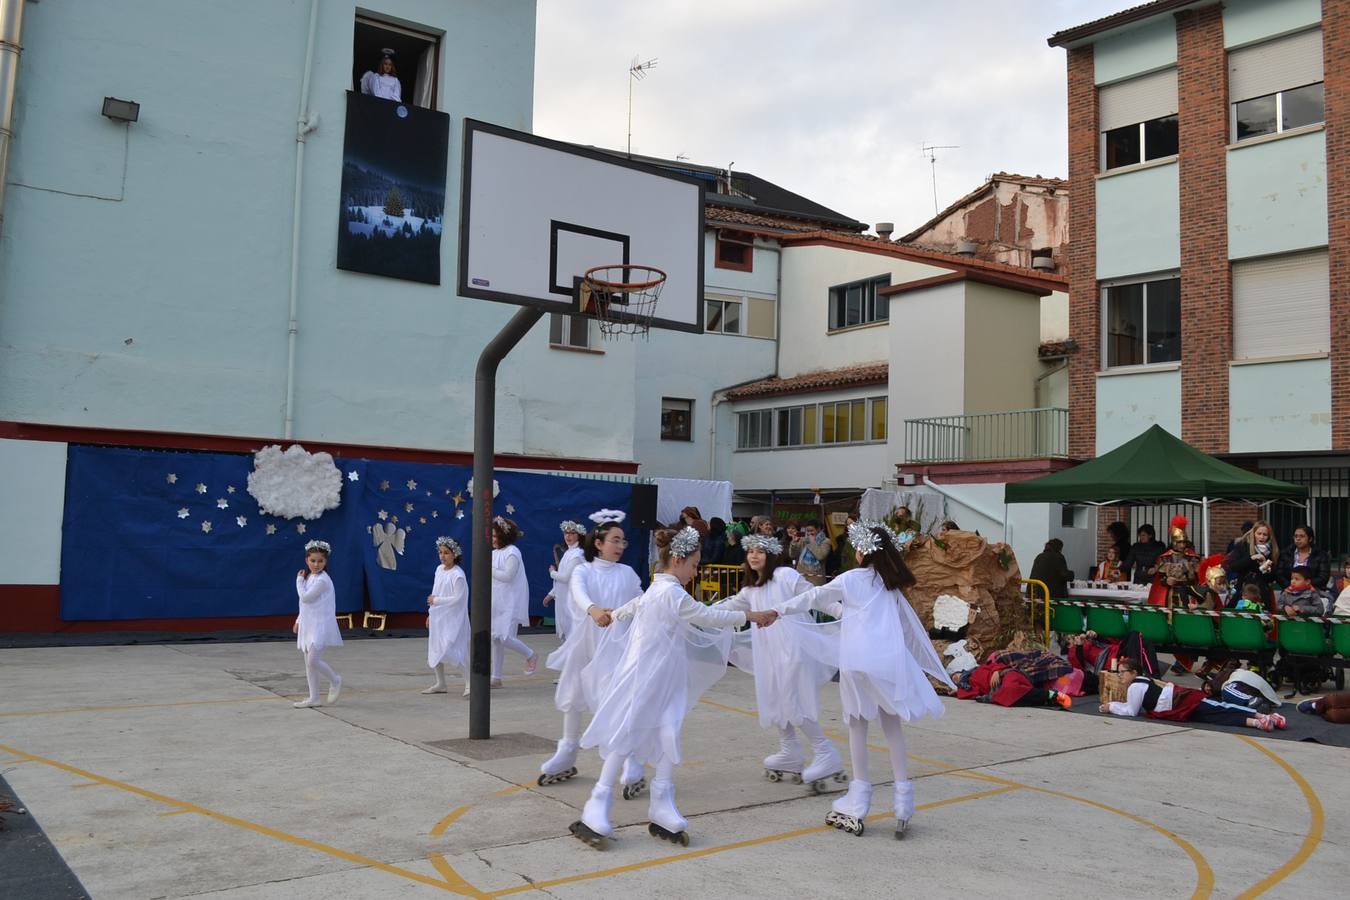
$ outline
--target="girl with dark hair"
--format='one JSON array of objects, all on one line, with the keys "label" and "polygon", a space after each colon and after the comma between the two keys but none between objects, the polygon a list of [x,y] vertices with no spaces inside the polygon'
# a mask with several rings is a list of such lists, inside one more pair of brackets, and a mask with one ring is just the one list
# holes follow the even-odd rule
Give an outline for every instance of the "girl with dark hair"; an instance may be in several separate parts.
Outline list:
[{"label": "girl with dark hair", "polygon": [[492,618],[491,622],[492,656],[491,687],[501,687],[504,650],[508,648],[526,658],[524,674],[531,675],[536,671],[538,660],[537,654],[516,636],[518,626],[528,625],[529,588],[520,551],[515,545],[521,534],[519,528],[513,520],[498,516],[492,520],[491,537],[493,546],[492,561]]},{"label": "girl with dark hair", "polygon": [[[563,715],[563,733],[554,755],[542,764],[538,784],[542,786],[567,780],[578,774],[575,765],[580,738],[583,713],[593,711],[587,696],[582,673],[591,662],[603,628],[610,624],[610,611],[640,595],[642,591],[639,577],[631,567],[619,562],[628,544],[621,523],[627,517],[623,511],[602,509],[589,516],[595,525],[585,537],[580,551],[585,561],[572,571],[567,599],[571,605],[572,631],[562,646],[548,657],[546,665],[560,673],[555,695],[555,706]],[[637,796],[645,786],[645,773],[641,764],[628,759],[621,778],[625,800]]]},{"label": "girl with dark hair", "polygon": [[379,60],[372,69],[365,72],[360,81],[361,93],[401,103],[401,82],[398,76],[394,59],[395,53],[391,48],[383,48]]},{"label": "girl with dark hair", "polygon": [[856,835],[862,835],[873,789],[869,779],[867,736],[869,721],[878,719],[888,744],[894,776],[894,808],[897,816],[896,837],[902,837],[915,810],[912,784],[908,779],[908,768],[902,722],[924,717],[940,717],[945,709],[926,676],[955,689],[918,618],[902,592],[916,582],[898,550],[898,537],[879,522],[856,522],[849,527],[849,542],[853,545],[859,567],[837,575],[832,581],[777,605],[782,616],[815,608],[841,620],[838,663],[841,701],[848,726],[853,777],[846,795],[835,801],[825,823]]},{"label": "girl with dark hair", "polygon": [[1281,555],[1276,566],[1276,581],[1283,588],[1289,588],[1293,568],[1300,566],[1305,566],[1312,571],[1309,580],[1314,588],[1319,592],[1328,589],[1331,582],[1331,559],[1325,549],[1317,545],[1314,529],[1310,525],[1304,524],[1293,529],[1292,546]]},{"label": "girl with dark hair", "polygon": [[[846,781],[838,751],[819,725],[818,688],[832,678],[838,669],[819,661],[837,653],[837,643],[819,629],[779,627],[767,630],[754,626],[749,634],[753,655],[747,668],[753,673],[761,728],[777,728],[780,736],[780,749],[764,759],[765,775],[774,783],[788,777],[797,783],[809,783],[818,794],[831,778],[840,783]],[[741,591],[711,606],[716,610],[767,610],[812,588],[811,584],[789,566],[781,565],[781,545],[776,538],[753,535],[744,539],[746,554]],[[811,764],[803,769],[804,753],[795,729],[800,729],[811,743],[814,756]],[[787,617],[807,627],[814,624],[808,614],[804,612]],[[813,649],[802,646],[808,641],[820,645]]]},{"label": "girl with dark hair", "polygon": [[559,526],[563,537],[565,549],[555,566],[549,566],[549,575],[554,587],[543,601],[544,607],[556,602],[554,609],[555,633],[560,641],[564,641],[571,630],[574,617],[570,596],[570,582],[575,569],[584,562],[584,551],[582,545],[587,536],[587,529],[580,523],[566,519]]},{"label": "girl with dark hair", "polygon": [[420,693],[426,694],[447,693],[444,665],[448,663],[462,672],[465,683],[464,696],[469,696],[469,652],[468,583],[459,563],[462,556],[462,548],[453,538],[442,536],[435,539],[440,564],[434,571],[432,593],[427,597],[428,611],[426,622],[429,631],[428,650],[428,664],[435,676],[434,684]]},{"label": "girl with dark hair", "polygon": [[701,533],[690,525],[677,530],[662,529],[654,535],[662,568],[646,592],[612,612],[615,622],[632,620],[627,635],[605,635],[585,676],[599,672],[594,718],[581,739],[582,747],[598,747],[604,766],[579,821],[572,824],[571,833],[592,846],[603,847],[612,830],[609,818],[613,787],[626,758],[655,766],[649,809],[649,832],[657,838],[688,845],[687,823],[674,803],[673,772],[681,760],[680,734],[684,717],[702,694],[725,673],[732,634],[719,630],[743,626],[747,621],[766,626],[777,618],[774,612],[712,610],[690,597],[681,586],[696,575],[700,555]]}]

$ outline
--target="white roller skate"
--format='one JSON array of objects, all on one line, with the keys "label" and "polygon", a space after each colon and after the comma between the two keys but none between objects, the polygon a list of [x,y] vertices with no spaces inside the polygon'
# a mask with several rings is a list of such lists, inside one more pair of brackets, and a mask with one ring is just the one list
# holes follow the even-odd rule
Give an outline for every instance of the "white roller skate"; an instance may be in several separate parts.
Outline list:
[{"label": "white roller skate", "polygon": [[597,784],[593,789],[592,794],[583,808],[581,819],[571,824],[568,829],[575,837],[592,847],[602,850],[606,848],[607,840],[612,836],[613,830],[609,820],[609,811],[612,800],[612,788]]},{"label": "white roller skate", "polygon": [[848,793],[833,802],[831,812],[826,816],[825,823],[830,826],[850,833],[856,836],[861,836],[865,830],[864,820],[869,810],[872,790],[871,782],[854,780],[849,783]]},{"label": "white roller skate", "polygon": [[772,783],[787,780],[797,784],[803,783],[802,770],[804,758],[799,739],[795,735],[780,738],[780,749],[763,760],[765,775]]},{"label": "white roller skate", "polygon": [[831,784],[840,785],[847,783],[847,777],[842,770],[842,762],[839,754],[832,741],[823,736],[811,741],[814,753],[812,762],[801,773],[802,780],[809,785],[813,793],[820,794],[831,789]]},{"label": "white roller skate", "polygon": [[554,755],[541,765],[541,773],[536,782],[540,787],[563,782],[572,778],[578,773],[575,764],[578,748],[578,742],[574,740],[563,739],[558,742],[557,749]]},{"label": "white roller skate", "polygon": [[657,779],[651,783],[651,796],[649,804],[649,832],[653,837],[683,846],[689,846],[688,823],[675,805],[673,781]]},{"label": "white roller skate", "polygon": [[897,840],[903,839],[909,822],[915,811],[913,782],[907,780],[897,782],[894,786],[894,809],[897,820],[895,834]]},{"label": "white roller skate", "polygon": [[625,761],[620,779],[621,785],[621,793],[624,800],[630,800],[638,797],[646,789],[647,785],[644,766],[633,758],[629,756]]}]

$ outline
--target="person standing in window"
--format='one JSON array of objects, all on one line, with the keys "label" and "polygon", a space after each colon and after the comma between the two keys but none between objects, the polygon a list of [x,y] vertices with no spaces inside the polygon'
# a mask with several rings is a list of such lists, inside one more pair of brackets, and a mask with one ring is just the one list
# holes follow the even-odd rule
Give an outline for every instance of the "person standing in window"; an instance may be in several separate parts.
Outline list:
[{"label": "person standing in window", "polygon": [[383,48],[381,57],[373,70],[369,70],[363,74],[360,84],[361,93],[401,103],[401,82],[397,74],[394,58],[396,54],[392,48]]}]

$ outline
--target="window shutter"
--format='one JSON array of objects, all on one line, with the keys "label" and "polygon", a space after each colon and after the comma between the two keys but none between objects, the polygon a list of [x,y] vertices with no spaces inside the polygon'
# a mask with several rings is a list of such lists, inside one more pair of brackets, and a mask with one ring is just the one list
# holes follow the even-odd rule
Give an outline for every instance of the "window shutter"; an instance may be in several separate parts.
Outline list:
[{"label": "window shutter", "polygon": [[774,320],[775,310],[775,304],[773,300],[747,298],[745,305],[747,316],[746,334],[756,337],[771,338],[775,336]]},{"label": "window shutter", "polygon": [[1330,351],[1329,272],[1327,251],[1320,250],[1232,264],[1232,281],[1234,332],[1234,359],[1252,359]]},{"label": "window shutter", "polygon": [[1177,72],[1175,68],[1171,68],[1103,87],[1099,90],[1100,120],[1099,131],[1106,131],[1175,114],[1178,110],[1177,89]]},{"label": "window shutter", "polygon": [[1283,90],[1323,81],[1322,30],[1317,28],[1232,51],[1228,54],[1229,98],[1230,103],[1267,95]]}]

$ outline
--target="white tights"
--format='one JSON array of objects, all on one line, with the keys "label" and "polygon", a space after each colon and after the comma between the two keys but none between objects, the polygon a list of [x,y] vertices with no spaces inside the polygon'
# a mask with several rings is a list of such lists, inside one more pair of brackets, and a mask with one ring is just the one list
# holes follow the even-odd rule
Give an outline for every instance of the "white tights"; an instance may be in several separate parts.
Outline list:
[{"label": "white tights", "polygon": [[[625,758],[613,753],[604,759],[602,769],[597,781],[596,787],[604,787],[612,789],[616,783],[624,766]],[[675,764],[667,757],[663,756],[655,765],[655,773],[653,781],[672,781]]]},{"label": "white tights", "polygon": [[339,684],[341,680],[337,674],[321,657],[322,647],[315,646],[304,652],[305,667],[309,693],[308,700],[312,703],[318,703],[321,678],[328,680],[330,685]]},{"label": "white tights", "polygon": [[523,656],[528,660],[534,656],[534,651],[516,636],[513,629],[512,634],[503,640],[493,639],[492,644],[492,670],[491,677],[495,680],[500,680],[502,676],[504,649],[509,649]]},{"label": "white tights", "polygon": [[[895,783],[900,784],[908,779],[908,771],[906,745],[901,720],[893,714],[880,712],[880,725],[888,745]],[[850,753],[854,780],[871,781],[869,774],[869,753],[867,745],[868,720],[854,717],[849,717],[848,722]]]},{"label": "white tights", "polygon": [[[823,729],[815,720],[807,719],[802,719],[796,726],[813,745],[825,737]],[[785,741],[789,741],[794,737],[795,731],[794,726],[790,723],[779,728],[781,738]]]},{"label": "white tights", "polygon": [[578,742],[581,735],[581,730],[582,712],[579,710],[572,710],[563,712],[563,732],[562,739],[565,741]]}]

